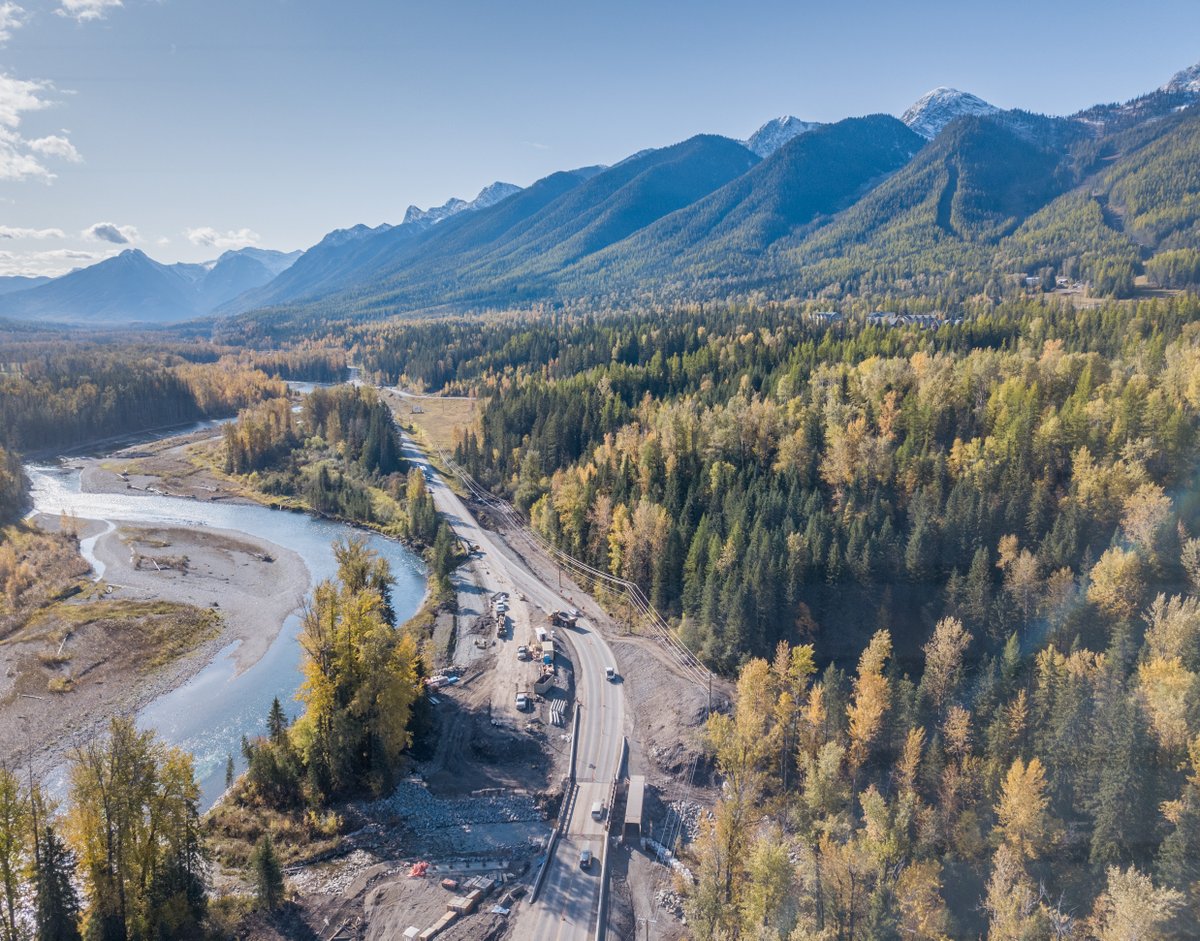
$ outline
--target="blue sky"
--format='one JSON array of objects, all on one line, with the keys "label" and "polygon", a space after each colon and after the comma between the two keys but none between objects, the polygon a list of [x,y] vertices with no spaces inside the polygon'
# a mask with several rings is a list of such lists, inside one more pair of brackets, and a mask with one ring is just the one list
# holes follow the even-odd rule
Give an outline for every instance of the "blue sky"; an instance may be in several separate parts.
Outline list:
[{"label": "blue sky", "polygon": [[281,249],[305,248],[334,227],[399,220],[410,203],[427,206],[457,195],[468,198],[495,179],[524,185],[556,169],[616,161],[632,152],[708,131],[741,138],[778,113],[825,121],[877,111],[897,113],[937,84],[969,90],[998,105],[1059,114],[1149,91],[1200,58],[1200,5],[1194,0],[989,2],[705,2],[479,2],[380,0],[0,0],[0,273],[59,273],[134,244],[160,260],[201,260],[246,243]]}]

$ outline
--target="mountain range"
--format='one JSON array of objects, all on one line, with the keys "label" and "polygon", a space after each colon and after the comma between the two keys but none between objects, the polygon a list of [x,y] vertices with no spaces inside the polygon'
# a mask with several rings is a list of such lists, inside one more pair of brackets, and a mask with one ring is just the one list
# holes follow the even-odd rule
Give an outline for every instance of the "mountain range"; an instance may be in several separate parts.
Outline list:
[{"label": "mountain range", "polygon": [[940,87],[919,98],[900,118],[878,115],[820,124],[786,116],[769,121],[745,141],[703,134],[674,145],[641,151],[610,167],[596,166],[556,172],[524,188],[495,182],[473,200],[453,199],[427,210],[410,207],[399,224],[336,230],[303,253],[229,252],[207,265],[160,265],[136,249],[43,284],[0,283],[0,316],[82,322],[176,321],[209,315],[268,325],[325,317],[374,317],[439,309],[479,309],[576,300],[701,299],[760,290],[776,296],[834,296],[866,290],[964,296],[1030,274],[1052,287],[1057,276],[1088,281],[1096,293],[1129,294],[1139,274],[1189,284],[1200,277],[1200,73],[1200,65],[1181,71],[1150,94],[1060,117],[1002,109],[966,92]]},{"label": "mountain range", "polygon": [[300,257],[301,252],[286,253],[250,247],[226,252],[210,263],[165,265],[154,261],[139,249],[128,249],[113,257],[51,280],[42,279],[31,287],[0,294],[0,316],[22,319],[100,324],[121,324],[135,322],[176,322],[205,315],[227,301],[274,279]]}]

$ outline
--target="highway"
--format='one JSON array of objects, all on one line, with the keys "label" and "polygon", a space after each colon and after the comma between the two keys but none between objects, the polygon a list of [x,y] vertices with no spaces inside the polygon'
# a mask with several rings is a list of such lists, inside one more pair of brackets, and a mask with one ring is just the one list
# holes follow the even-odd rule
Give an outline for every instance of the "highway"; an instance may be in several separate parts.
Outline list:
[{"label": "highway", "polygon": [[[569,645],[575,670],[576,704],[581,711],[576,773],[578,788],[537,902],[520,906],[513,937],[541,941],[581,941],[595,936],[604,857],[607,851],[606,828],[612,784],[620,770],[625,722],[624,699],[621,683],[606,680],[606,668],[617,666],[604,637],[584,624],[576,630],[559,630],[557,635]],[[404,458],[424,470],[436,506],[461,539],[482,549],[483,561],[498,590],[509,590],[511,605],[528,604],[531,623],[544,623],[545,613],[574,606],[536,576],[499,537],[482,528],[469,509],[434,468],[425,453],[404,434]],[[580,851],[588,847],[596,857],[588,871],[579,867]],[[590,811],[595,801],[604,803],[604,820],[593,820]]]}]

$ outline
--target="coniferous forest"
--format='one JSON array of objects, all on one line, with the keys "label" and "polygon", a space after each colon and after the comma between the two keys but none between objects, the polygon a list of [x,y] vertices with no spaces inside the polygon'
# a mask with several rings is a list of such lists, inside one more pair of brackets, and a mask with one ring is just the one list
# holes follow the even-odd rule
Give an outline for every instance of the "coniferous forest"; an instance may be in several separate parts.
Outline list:
[{"label": "coniferous forest", "polygon": [[695,652],[738,685],[731,712],[710,719],[705,737],[723,795],[701,841],[689,922],[698,938],[1117,937],[1131,918],[1147,924],[1150,937],[1190,937],[1200,930],[1199,828],[1195,811],[1200,755],[1200,512],[1196,492],[1200,359],[1196,297],[1075,308],[1053,299],[1024,298],[981,307],[935,329],[852,320],[840,324],[780,308],[737,306],[622,313],[603,318],[504,318],[366,327],[357,338],[364,365],[385,381],[476,394],[484,401],[479,429],[463,435],[454,459],[522,510],[545,536],[580,559],[637,582]]}]

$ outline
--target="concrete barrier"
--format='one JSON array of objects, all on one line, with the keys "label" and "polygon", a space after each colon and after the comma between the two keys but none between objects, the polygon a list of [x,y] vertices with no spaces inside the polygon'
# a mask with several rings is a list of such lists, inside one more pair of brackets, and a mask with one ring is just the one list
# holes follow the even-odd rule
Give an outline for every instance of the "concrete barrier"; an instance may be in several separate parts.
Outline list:
[{"label": "concrete barrier", "polygon": [[596,928],[593,937],[595,941],[603,941],[607,936],[607,919],[608,887],[607,883],[609,864],[609,839],[606,835],[603,846],[600,874],[601,885],[598,904]]},{"label": "concrete barrier", "polygon": [[541,890],[563,829],[569,822],[577,792],[576,777],[577,746],[580,722],[580,713],[577,705],[574,715],[573,730],[566,791],[557,824],[551,834],[544,859],[536,877],[530,895],[530,903],[536,902]]},{"label": "concrete barrier", "polygon": [[543,861],[535,878],[530,895],[530,904],[536,902],[542,888],[564,826],[569,822],[577,790],[574,781],[569,781],[557,824],[551,834]]},{"label": "concrete barrier", "polygon": [[577,702],[574,709],[572,738],[569,765],[569,780],[573,785],[576,781],[576,765],[578,753],[578,745],[580,722],[580,709]]},{"label": "concrete barrier", "polygon": [[605,826],[606,834],[603,847],[600,874],[600,889],[594,941],[604,941],[607,935],[608,876],[609,860],[609,850],[611,843],[611,832],[615,816],[614,809],[617,789],[628,755],[628,737],[623,737],[617,773],[614,777],[609,789],[608,813]]}]

